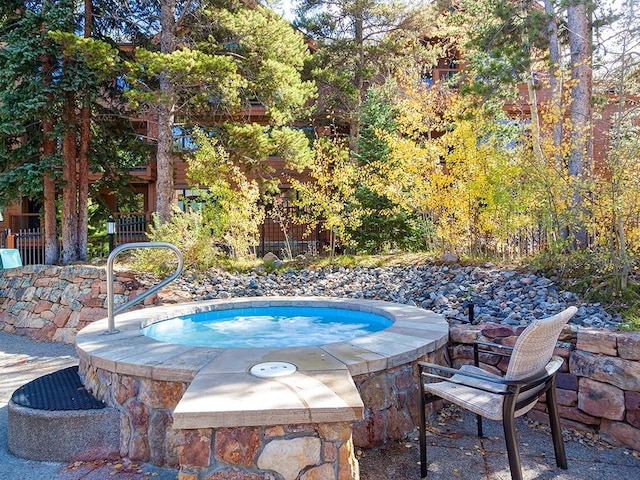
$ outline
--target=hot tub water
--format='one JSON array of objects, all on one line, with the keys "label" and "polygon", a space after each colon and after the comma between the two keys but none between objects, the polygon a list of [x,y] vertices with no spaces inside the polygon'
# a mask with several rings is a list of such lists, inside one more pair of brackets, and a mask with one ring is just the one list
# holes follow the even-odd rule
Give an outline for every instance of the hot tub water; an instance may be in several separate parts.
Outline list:
[{"label": "hot tub water", "polygon": [[373,333],[392,326],[392,321],[380,315],[359,311],[325,307],[299,307],[274,306],[207,311],[165,320],[147,326],[142,329],[143,334],[159,341],[187,345],[220,348],[258,348],[310,346],[341,342]]}]

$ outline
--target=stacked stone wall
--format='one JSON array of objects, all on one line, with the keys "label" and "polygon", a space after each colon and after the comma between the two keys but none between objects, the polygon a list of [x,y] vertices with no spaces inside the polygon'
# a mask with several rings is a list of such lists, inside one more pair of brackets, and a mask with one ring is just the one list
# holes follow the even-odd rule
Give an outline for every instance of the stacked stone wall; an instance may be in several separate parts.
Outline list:
[{"label": "stacked stone wall", "polygon": [[[107,317],[107,285],[105,268],[81,265],[60,267],[56,266],[31,265],[19,268],[0,270],[0,331],[26,336],[38,340],[73,343],[77,332],[89,323]],[[114,276],[114,299],[116,306],[123,303],[147,289],[136,280],[133,272],[119,271]],[[152,296],[145,300],[145,304],[153,304],[157,297]]]},{"label": "stacked stone wall", "polygon": [[317,480],[358,480],[359,474],[352,436],[351,422],[317,424],[279,425],[250,427],[189,429],[177,430],[172,428],[172,413],[188,387],[187,383],[162,381],[114,373],[81,363],[81,374],[88,389],[93,395],[121,411],[121,430],[120,455],[131,459],[179,469],[180,480],[215,479],[271,480],[284,479]]},{"label": "stacked stone wall", "polygon": [[[640,448],[640,332],[621,332],[609,329],[590,329],[566,325],[554,352],[565,360],[561,371],[557,376],[557,390],[560,415],[564,427],[595,432],[610,443],[636,450]],[[473,342],[478,340],[512,346],[524,328],[488,323],[484,325],[451,327],[448,349],[452,365],[456,368],[464,364],[473,362]],[[495,355],[481,354],[480,360],[484,368],[499,373],[506,372],[506,361]],[[547,411],[545,402],[541,401],[526,415],[541,422],[548,423]]]},{"label": "stacked stone wall", "polygon": [[[402,441],[410,434],[419,423],[419,415],[418,362],[444,363],[445,357],[445,349],[441,348],[412,362],[388,369],[369,374],[353,376],[354,381],[365,406],[364,419],[354,423],[353,432],[353,437],[355,445],[362,448],[369,448],[378,447],[390,441]],[[432,409],[431,404],[428,408]]]},{"label": "stacked stone wall", "polygon": [[188,383],[161,381],[129,375],[124,375],[97,368],[80,361],[80,374],[87,389],[92,395],[121,412],[121,425],[120,456],[138,461],[149,462],[159,466],[179,467],[178,448],[180,441],[179,432],[171,428],[173,411],[188,387]]},{"label": "stacked stone wall", "polygon": [[187,430],[180,431],[179,457],[180,465],[179,480],[195,480],[205,478],[209,480],[225,480],[229,479],[260,480],[294,479],[305,480],[359,480],[359,469],[354,450],[350,423],[328,423],[322,424],[279,425],[270,426]]}]

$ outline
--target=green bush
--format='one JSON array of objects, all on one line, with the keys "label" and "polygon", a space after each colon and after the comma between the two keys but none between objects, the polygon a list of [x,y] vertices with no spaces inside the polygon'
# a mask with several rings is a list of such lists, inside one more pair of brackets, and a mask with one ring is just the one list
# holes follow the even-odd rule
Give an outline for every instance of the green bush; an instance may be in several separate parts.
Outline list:
[{"label": "green bush", "polygon": [[[211,231],[203,221],[201,211],[191,210],[184,212],[177,210],[170,221],[163,224],[159,223],[157,218],[154,214],[154,224],[150,229],[148,236],[150,241],[167,242],[172,244],[179,248],[183,255],[185,268],[203,271],[215,265],[219,256],[223,255],[222,249],[216,243]],[[174,270],[175,254],[165,249],[141,249],[136,251],[133,257],[134,268],[160,273],[164,273]]]}]

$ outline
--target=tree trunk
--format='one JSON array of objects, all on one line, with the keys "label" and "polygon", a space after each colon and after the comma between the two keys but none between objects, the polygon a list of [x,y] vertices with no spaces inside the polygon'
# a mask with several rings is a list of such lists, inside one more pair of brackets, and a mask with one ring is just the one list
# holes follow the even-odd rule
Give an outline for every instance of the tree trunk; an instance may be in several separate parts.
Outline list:
[{"label": "tree trunk", "polygon": [[77,225],[77,244],[78,260],[87,261],[88,227],[88,199],[89,187],[88,176],[89,172],[88,155],[90,143],[91,113],[91,109],[88,104],[89,100],[84,94],[83,105],[81,112],[80,139],[78,158],[78,173],[77,177],[78,185],[77,210],[77,216],[78,220]]},{"label": "tree trunk", "polygon": [[[52,265],[58,262],[59,256],[59,246],[57,230],[56,188],[56,184],[50,172],[45,172],[43,180],[43,198],[44,220],[44,239],[45,243],[44,262],[47,265]],[[53,131],[53,124],[50,119],[43,122],[43,158],[55,154],[55,141],[49,136]]]},{"label": "tree trunk", "polygon": [[[57,263],[59,259],[60,249],[58,238],[57,223],[56,189],[56,183],[51,171],[45,171],[43,181],[44,239],[44,263],[47,265],[52,265]],[[54,128],[53,122],[50,118],[46,118],[42,124],[43,141],[42,148],[42,156],[43,160],[55,154],[56,150],[56,143],[52,136]],[[47,88],[51,82],[51,57],[46,53],[42,58],[43,83]],[[42,31],[46,33],[47,27],[44,23],[41,26]],[[50,93],[48,97],[50,104],[54,102]]]},{"label": "tree trunk", "polygon": [[[45,171],[43,181],[44,236],[45,245],[44,262],[47,265],[52,265],[58,262],[59,256],[59,246],[57,230],[56,184],[51,172]],[[49,119],[45,119],[42,124],[43,136],[43,146],[42,155],[44,159],[55,154],[56,148],[55,142],[51,135],[54,129],[53,122]],[[42,62],[44,75],[43,80],[45,84],[49,83],[50,78],[48,74],[51,68],[51,62],[49,56],[46,54]]]},{"label": "tree trunk", "polygon": [[[173,136],[173,130],[175,114],[174,89],[172,81],[167,74],[160,74],[160,90],[164,100],[159,106],[158,111],[157,165],[157,172],[156,195],[157,203],[156,208],[159,221],[163,224],[171,219],[174,191],[174,185]],[[166,54],[175,51],[175,0],[162,0],[161,7],[161,27],[160,42],[161,52]]]},{"label": "tree trunk", "polygon": [[567,6],[567,16],[571,57],[571,77],[572,81],[570,118],[571,122],[571,138],[568,170],[570,175],[574,180],[574,192],[572,196],[572,210],[575,217],[573,231],[577,247],[584,248],[588,245],[587,231],[585,223],[586,215],[585,200],[592,163],[591,158],[592,146],[591,133],[591,105],[592,79],[591,62],[592,58],[589,14],[584,0],[576,0]]},{"label": "tree trunk", "polygon": [[361,1],[357,1],[354,14],[355,18],[354,26],[355,42],[357,50],[357,60],[354,75],[354,84],[356,91],[356,95],[354,109],[351,113],[350,128],[350,151],[357,153],[357,141],[359,136],[360,118],[360,108],[365,97],[364,80],[365,57],[364,46],[364,23],[363,14],[364,16],[363,6]]},{"label": "tree trunk", "polygon": [[532,76],[527,79],[527,83],[531,121],[532,144],[534,153],[537,160],[541,160],[543,157],[543,153],[541,147],[540,125],[538,103]]},{"label": "tree trunk", "polygon": [[[533,70],[530,68],[528,72],[527,80],[526,84],[527,84],[528,97],[530,112],[531,124],[532,146],[535,157],[537,161],[543,161],[543,154],[541,144],[541,139],[540,120],[537,96],[534,82],[535,78]],[[531,42],[527,38],[527,44]],[[527,50],[530,54],[530,50],[527,46]]]},{"label": "tree trunk", "polygon": [[64,183],[62,199],[62,262],[66,264],[79,260],[78,243],[77,239],[78,229],[77,202],[78,191],[77,176],[76,120],[75,110],[75,93],[67,93],[63,113],[63,120],[66,128],[62,142],[63,170],[63,179]]},{"label": "tree trunk", "polygon": [[551,97],[551,105],[550,112],[553,123],[553,138],[554,152],[556,167],[563,165],[562,151],[561,147],[563,134],[562,87],[563,85],[561,77],[562,72],[558,34],[558,24],[555,0],[544,0],[545,10],[548,16],[549,20],[547,24],[547,36],[549,43],[549,70]]},{"label": "tree trunk", "polygon": [[[88,181],[89,167],[89,159],[88,161],[90,142],[91,120],[91,114],[90,97],[88,93],[84,93],[82,100],[83,107],[80,114],[80,140],[78,156],[78,188],[77,211],[78,219],[77,248],[79,260],[87,261],[88,227],[88,199],[89,185]],[[85,14],[84,37],[89,39],[92,35],[93,23],[93,9],[92,0],[84,0]]]}]

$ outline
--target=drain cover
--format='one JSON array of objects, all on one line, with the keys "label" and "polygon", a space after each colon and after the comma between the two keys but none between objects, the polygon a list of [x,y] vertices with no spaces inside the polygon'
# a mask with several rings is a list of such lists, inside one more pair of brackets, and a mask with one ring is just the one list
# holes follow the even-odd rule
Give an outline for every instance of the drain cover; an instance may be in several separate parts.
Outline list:
[{"label": "drain cover", "polygon": [[297,371],[297,367],[293,364],[285,362],[280,362],[276,361],[274,362],[265,362],[257,364],[251,367],[250,372],[253,376],[260,378],[272,378],[284,376],[292,374]]}]

